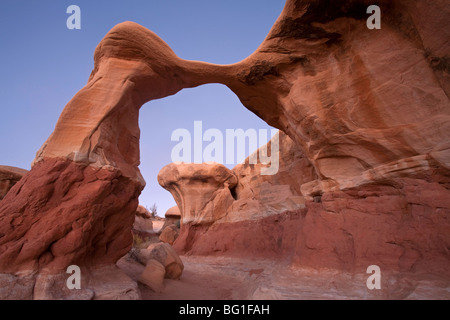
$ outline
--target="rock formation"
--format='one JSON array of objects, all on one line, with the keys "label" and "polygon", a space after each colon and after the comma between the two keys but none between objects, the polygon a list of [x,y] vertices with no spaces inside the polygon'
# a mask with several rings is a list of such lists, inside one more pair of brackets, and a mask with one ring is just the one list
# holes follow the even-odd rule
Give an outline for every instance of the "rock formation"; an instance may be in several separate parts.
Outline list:
[{"label": "rock formation", "polygon": [[[306,206],[289,213],[271,215],[258,219],[216,224],[217,219],[227,220],[227,209],[236,202],[230,189],[239,182],[236,173],[246,182],[246,167],[229,171],[219,167],[169,166],[163,185],[183,188],[172,192],[183,215],[183,228],[189,231],[189,246],[183,249],[192,253],[235,252],[260,254],[286,252],[293,262],[304,265],[352,270],[371,264],[403,271],[437,272],[448,277],[450,237],[449,212],[450,165],[449,38],[447,24],[450,19],[447,1],[378,1],[382,14],[382,30],[371,30],[366,27],[368,0],[333,2],[326,0],[289,0],[263,44],[250,56],[237,64],[222,66],[182,60],[154,33],[134,23],[126,22],[113,27],[95,50],[95,66],[88,82],[65,107],[52,134],[37,153],[32,169],[8,193],[0,204],[0,282],[14,289],[16,296],[33,297],[32,288],[42,276],[58,276],[75,263],[91,274],[104,267],[110,267],[132,247],[131,231],[140,193],[145,183],[139,171],[139,109],[145,102],[174,94],[181,89],[214,82],[224,84],[237,94],[244,106],[288,135],[300,153],[306,168],[292,171],[292,180],[279,175],[277,184],[290,186],[289,190],[272,188],[270,192],[279,192],[296,205],[302,205],[301,195]],[[265,212],[283,210],[288,207],[263,200],[266,181],[255,187],[249,179],[249,186],[236,187],[244,196],[247,190],[259,189],[257,201],[266,203]],[[191,193],[204,203],[194,205],[183,201],[183,196]],[[186,181],[208,182],[205,189],[187,187]],[[91,285],[93,298],[102,297],[100,285]],[[207,197],[197,196],[198,190],[207,191]],[[209,241],[196,241],[200,235]],[[233,229],[232,237],[223,233]],[[53,286],[63,286],[62,279]],[[253,208],[249,215],[256,218]]]},{"label": "rock formation", "polygon": [[[281,131],[273,137],[279,145],[279,168],[277,173],[273,175],[261,175],[261,168],[271,167],[260,162],[256,164],[250,164],[248,159],[230,171],[222,165],[212,164],[195,164],[173,163],[163,168],[158,175],[158,179],[161,185],[172,193],[181,208],[180,212],[183,223],[196,224],[209,224],[213,222],[232,222],[262,218],[268,215],[301,208],[305,208],[305,201],[300,189],[302,184],[314,180],[316,176],[313,167],[293,141]],[[265,150],[270,150],[271,141],[268,146],[263,146]],[[218,168],[225,173],[215,173]]]},{"label": "rock formation", "polygon": [[168,209],[165,214],[165,221],[161,229],[161,233],[159,237],[160,241],[173,245],[173,244],[179,235],[181,220],[181,213],[177,205]]},{"label": "rock formation", "polygon": [[151,215],[150,211],[141,205],[138,205],[137,209],[136,210],[136,216],[138,216],[146,219],[150,219],[152,215]]},{"label": "rock formation", "polygon": [[7,166],[0,166],[0,200],[2,200],[7,193],[28,171],[23,169]]},{"label": "rock formation", "polygon": [[143,283],[151,289],[156,292],[161,292],[164,290],[164,286],[165,268],[161,263],[154,259],[148,260],[145,268],[143,272],[139,278],[139,282]]},{"label": "rock formation", "polygon": [[144,207],[140,205],[139,205],[136,211],[135,216],[135,220],[133,226],[133,231],[149,232],[153,231],[153,223],[151,219],[151,215],[149,211]]},{"label": "rock formation", "polygon": [[161,292],[164,288],[164,279],[180,279],[181,276],[184,269],[183,263],[178,255],[170,245],[166,243],[156,243],[151,245],[145,249],[132,249],[131,254],[135,260],[146,267],[141,275],[139,279],[140,282],[146,285],[156,292]]},{"label": "rock formation", "polygon": [[[243,104],[270,124],[283,130],[293,141],[292,148],[280,148],[280,159],[291,161],[296,157],[289,150],[297,154],[299,160],[282,174],[264,177],[249,164],[239,165],[233,170],[238,180],[234,193],[236,200],[228,208],[224,217],[204,226],[183,227],[175,248],[189,254],[221,254],[288,257],[297,265],[363,272],[368,265],[378,264],[385,270],[406,273],[434,273],[449,278],[450,274],[446,266],[450,262],[449,187],[450,156],[448,133],[450,106],[449,99],[448,32],[430,32],[442,28],[448,16],[443,0],[430,4],[420,0],[413,5],[406,1],[382,2],[383,26],[381,30],[369,30],[365,25],[367,1],[353,1],[343,4],[332,4],[326,1],[288,1],[284,11],[261,46],[255,53],[241,63],[242,70],[228,86],[239,96]],[[283,193],[293,199],[298,207],[290,208]],[[274,205],[266,195],[264,189],[273,194]]]}]

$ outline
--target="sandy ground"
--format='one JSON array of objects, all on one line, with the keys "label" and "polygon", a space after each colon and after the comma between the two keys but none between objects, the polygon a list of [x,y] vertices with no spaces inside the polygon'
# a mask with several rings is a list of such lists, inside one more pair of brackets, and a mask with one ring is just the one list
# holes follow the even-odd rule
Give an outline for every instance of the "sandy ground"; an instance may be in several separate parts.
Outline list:
[{"label": "sandy ground", "polygon": [[[382,275],[382,290],[369,290],[366,285],[367,278],[371,275],[363,274],[354,275],[330,270],[317,270],[293,268],[284,263],[265,260],[249,260],[226,257],[213,257],[181,256],[185,267],[183,274],[180,280],[165,279],[165,290],[161,293],[156,293],[139,283],[142,298],[146,300],[255,300],[262,299],[266,300],[279,299],[287,300],[330,299],[450,299],[450,283],[441,279],[431,278],[416,281],[405,275]],[[118,266],[133,279],[137,280],[144,267],[130,258],[126,257],[119,261]]]}]

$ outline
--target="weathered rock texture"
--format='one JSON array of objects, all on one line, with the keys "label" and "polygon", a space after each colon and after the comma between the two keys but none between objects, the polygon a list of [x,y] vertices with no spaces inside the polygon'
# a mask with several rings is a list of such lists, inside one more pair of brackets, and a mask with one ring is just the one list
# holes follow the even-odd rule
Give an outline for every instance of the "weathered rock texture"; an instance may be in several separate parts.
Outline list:
[{"label": "weathered rock texture", "polygon": [[278,214],[281,212],[305,208],[305,199],[300,190],[302,185],[317,178],[316,174],[312,165],[292,139],[280,131],[269,141],[268,145],[261,147],[265,150],[271,150],[270,145],[275,142],[279,144],[279,165],[277,173],[272,175],[261,175],[262,168],[271,166],[273,164],[265,165],[258,161],[256,165],[249,164],[249,158],[242,164],[237,165],[233,170],[238,179],[237,185],[233,192],[236,200],[228,210],[228,214],[219,222],[230,222],[261,218],[273,214]]},{"label": "weathered rock texture", "polygon": [[0,166],[0,200],[2,200],[7,193],[28,171],[24,169],[17,168],[8,166]]},{"label": "weathered rock texture", "polygon": [[255,164],[249,164],[249,158],[242,164],[237,165],[233,170],[228,170],[224,166],[215,164],[195,164],[173,163],[163,168],[158,175],[158,179],[161,185],[172,193],[182,209],[180,212],[183,223],[192,225],[201,224],[220,223],[259,219],[272,214],[278,214],[282,212],[305,208],[305,199],[300,190],[302,185],[317,178],[314,169],[309,161],[294,142],[284,132],[278,132],[266,146],[262,146],[263,150],[271,150],[270,145],[275,141],[279,146],[279,165],[278,172],[273,175],[261,175],[262,169],[270,167],[271,163],[266,165],[259,162]]},{"label": "weathered rock texture", "polygon": [[181,221],[181,213],[177,205],[168,209],[165,214],[165,220],[164,224],[161,229],[162,230],[164,230],[164,228],[172,224],[176,224],[179,228]]},{"label": "weathered rock texture", "polygon": [[162,231],[159,237],[159,240],[170,245],[174,245],[173,244],[178,237],[179,235],[179,228],[174,224],[172,224],[162,229]]},{"label": "weathered rock texture", "polygon": [[[139,171],[139,140],[138,111],[145,102],[174,94],[184,88],[215,82],[225,84],[238,95],[244,106],[289,136],[313,169],[298,170],[302,174],[300,192],[305,198],[306,209],[298,209],[304,221],[290,239],[282,229],[275,248],[290,241],[296,243],[293,260],[307,265],[349,268],[367,261],[401,269],[440,270],[449,260],[450,237],[448,215],[450,152],[449,56],[450,48],[448,22],[450,18],[447,1],[405,0],[377,2],[382,10],[382,30],[368,30],[366,9],[373,1],[288,0],[284,10],[261,46],[248,58],[236,64],[224,66],[182,60],[154,33],[132,22],[120,23],[106,35],[95,51],[95,66],[87,84],[66,106],[52,134],[37,154],[32,170],[11,189],[0,204],[0,270],[6,278],[24,274],[59,273],[72,264],[92,267],[113,264],[131,248],[131,232],[138,196],[145,184]],[[193,232],[206,226],[197,224],[195,213],[186,209],[179,195],[177,203],[181,211],[188,212]],[[206,220],[215,228],[214,219],[227,217],[203,211]],[[248,232],[254,240],[261,236],[255,228],[249,227]],[[201,251],[193,242],[185,241],[193,252]],[[214,235],[206,229],[201,232],[206,240]],[[270,239],[274,236],[273,225],[265,235]],[[219,237],[216,247],[227,241]],[[29,293],[18,284],[19,292]],[[26,284],[35,281],[26,277]],[[247,248],[257,245],[251,241]]]},{"label": "weathered rock texture", "polygon": [[158,175],[158,180],[161,186],[165,188],[171,192],[181,212],[181,222],[194,225],[200,223],[204,224],[213,222],[225,216],[227,209],[234,200],[231,193],[230,189],[236,186],[237,181],[236,177],[231,171],[221,164],[170,164],[163,168]]},{"label": "weathered rock texture", "polygon": [[[260,176],[256,166],[240,165],[233,170],[238,180],[233,202],[224,217],[212,224],[183,227],[175,246],[178,250],[192,254],[213,254],[254,255],[284,257],[300,265],[364,272],[367,265],[378,264],[385,270],[422,273],[431,272],[449,278],[450,247],[449,200],[450,137],[449,68],[449,31],[439,31],[450,17],[450,10],[444,1],[429,3],[425,1],[381,1],[382,30],[368,30],[366,25],[368,1],[353,1],[342,3],[323,1],[288,1],[284,11],[263,43],[253,55],[238,64],[241,68],[236,80],[226,84],[240,97],[243,104],[270,124],[283,130],[293,141],[291,151],[299,155],[289,154],[280,146],[280,158],[296,164],[280,164],[281,173],[273,176]],[[293,202],[299,206],[295,211],[287,206]],[[283,215],[270,215],[291,209]],[[303,200],[306,208],[300,208]]]},{"label": "weathered rock texture", "polygon": [[[431,4],[425,1],[379,1],[383,14],[381,30],[369,30],[366,26],[368,1],[352,1],[344,3],[325,1],[288,1],[285,10],[259,49],[241,64],[242,71],[238,75],[238,81],[229,85],[245,105],[270,124],[283,130],[299,145],[314,167],[319,179],[302,187],[302,192],[309,197],[325,191],[352,187],[371,182],[430,169],[436,165],[449,169],[449,92],[444,83],[448,76],[448,31],[430,33],[431,29],[438,30],[445,25],[449,13],[446,1],[438,1]],[[431,56],[441,66],[437,69],[430,59]]]},{"label": "weathered rock texture", "polygon": [[153,223],[151,219],[151,215],[149,211],[144,207],[140,205],[139,205],[136,211],[135,216],[135,220],[133,226],[133,232],[149,232],[153,231]]}]

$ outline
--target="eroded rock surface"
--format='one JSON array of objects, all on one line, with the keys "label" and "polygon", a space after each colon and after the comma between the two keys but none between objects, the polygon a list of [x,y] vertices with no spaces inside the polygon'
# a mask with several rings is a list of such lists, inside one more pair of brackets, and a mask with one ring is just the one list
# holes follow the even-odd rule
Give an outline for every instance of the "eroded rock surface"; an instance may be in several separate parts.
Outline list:
[{"label": "eroded rock surface", "polygon": [[151,215],[149,211],[144,207],[140,205],[139,205],[136,211],[135,216],[135,220],[133,226],[133,231],[142,232],[149,232],[153,231],[153,223],[151,219]]},{"label": "eroded rock surface", "polygon": [[173,244],[178,237],[179,235],[179,228],[174,225],[176,224],[171,224],[164,228],[163,228],[161,233],[159,237],[159,240],[170,245],[174,245]]},{"label": "eroded rock surface", "polygon": [[172,224],[176,224],[179,229],[179,227],[181,223],[181,213],[177,205],[168,209],[165,214],[165,220],[164,224],[161,229],[162,230],[166,229],[164,228]]},{"label": "eroded rock surface", "polygon": [[6,166],[0,166],[0,199],[1,201],[4,197],[13,186],[29,171],[24,169],[14,167]]},{"label": "eroded rock surface", "polygon": [[230,189],[234,188],[237,182],[236,177],[232,171],[220,164],[170,164],[162,169],[158,175],[158,181],[160,185],[172,193],[181,213],[181,223],[194,225],[197,224],[206,224],[211,223],[225,216],[226,212],[228,208],[234,200]]},{"label": "eroded rock surface", "polygon": [[[166,185],[179,186],[183,191],[172,190],[183,217],[191,226],[187,250],[206,253],[231,251],[227,243],[249,250],[265,234],[265,241],[274,251],[295,242],[288,250],[294,262],[308,265],[347,268],[359,263],[379,263],[388,268],[428,271],[441,270],[449,262],[450,235],[448,217],[450,150],[449,56],[450,46],[447,24],[450,19],[447,1],[378,1],[382,14],[382,30],[369,30],[366,26],[368,0],[343,2],[288,0],[282,13],[263,43],[251,56],[236,64],[224,66],[182,60],[154,33],[134,23],[128,22],[117,25],[106,35],[95,51],[95,66],[86,86],[77,93],[64,109],[52,134],[38,152],[32,168],[8,193],[0,203],[0,265],[1,281],[14,288],[15,295],[29,296],[29,284],[42,274],[58,274],[73,264],[95,268],[113,264],[131,248],[131,230],[140,192],[145,184],[139,170],[139,140],[138,111],[145,102],[174,94],[182,89],[212,82],[225,84],[236,93],[244,105],[271,125],[285,132],[304,156],[305,170],[292,170],[301,173],[301,177],[279,177],[280,190],[273,194],[288,195],[286,199],[303,196],[306,208],[295,211],[302,223],[291,235],[289,223],[282,228],[276,214],[257,221],[262,227],[264,219],[274,219],[273,223],[258,231],[251,220],[237,221],[244,229],[235,229],[235,237],[221,237],[210,231],[219,229],[214,222],[224,218],[235,200],[230,188],[239,183],[235,173],[222,170],[230,179],[217,180],[213,174],[199,175],[198,185],[188,189],[186,181],[193,181],[193,175],[186,172]],[[242,196],[255,189],[261,201],[270,179],[241,189]],[[182,200],[184,194],[191,194],[200,200],[194,205]],[[287,208],[268,201],[265,210],[283,210]],[[239,241],[246,233],[254,241],[247,245]],[[206,239],[218,241],[192,241],[201,234]],[[243,177],[248,168],[235,169]],[[206,191],[208,196],[199,196],[198,190]],[[207,179],[207,188],[198,186]],[[211,226],[196,223],[206,220]]]}]

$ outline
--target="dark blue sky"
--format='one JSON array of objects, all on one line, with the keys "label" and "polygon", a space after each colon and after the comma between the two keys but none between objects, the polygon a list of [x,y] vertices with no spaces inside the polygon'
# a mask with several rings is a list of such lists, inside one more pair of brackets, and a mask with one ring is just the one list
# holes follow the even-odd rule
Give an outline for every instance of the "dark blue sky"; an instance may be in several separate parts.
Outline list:
[{"label": "dark blue sky", "polygon": [[[0,60],[0,101],[1,105],[0,128],[0,164],[29,169],[36,152],[51,133],[64,106],[86,83],[93,67],[93,53],[96,46],[107,32],[116,24],[127,20],[136,22],[152,30],[168,43],[180,58],[223,64],[235,63],[247,57],[259,46],[284,7],[284,0],[129,0],[89,0],[44,0],[40,1],[22,0],[2,0],[0,8],[0,39],[1,43]],[[217,128],[225,133],[225,129],[266,129],[270,127],[245,108],[226,86],[212,84],[192,89],[186,89],[173,96],[148,103],[142,107],[140,115],[141,139],[141,171],[148,184],[140,198],[141,204],[149,207],[156,202],[160,216],[175,203],[170,194],[159,186],[156,180],[157,174],[162,167],[171,162],[171,150],[177,143],[170,140],[172,132],[179,127],[193,130],[194,120],[202,120],[204,129]],[[81,7],[81,30],[67,30],[66,21],[69,16],[66,12],[67,7],[73,4]]]}]

